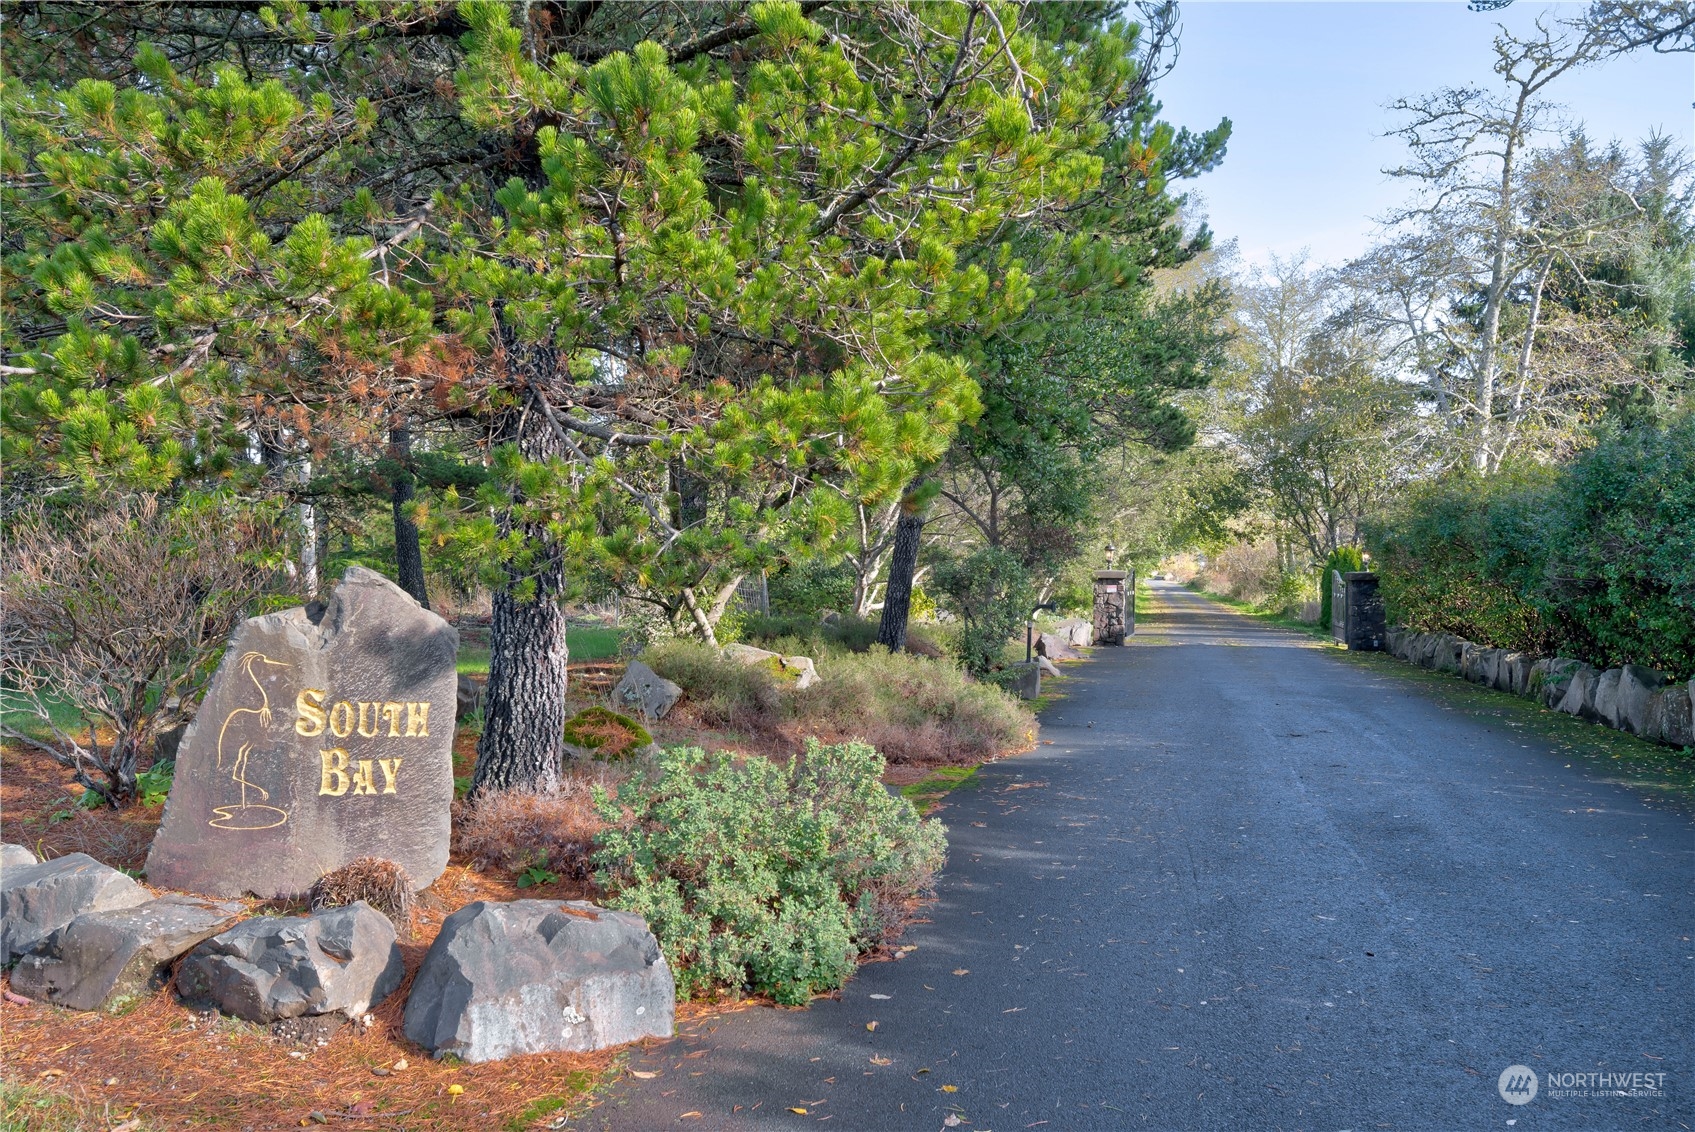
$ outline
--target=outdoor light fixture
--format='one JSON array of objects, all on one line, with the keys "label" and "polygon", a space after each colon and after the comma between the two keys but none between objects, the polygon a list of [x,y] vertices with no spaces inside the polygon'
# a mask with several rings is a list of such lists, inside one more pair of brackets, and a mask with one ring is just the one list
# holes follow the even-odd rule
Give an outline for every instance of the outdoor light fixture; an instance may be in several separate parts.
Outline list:
[{"label": "outdoor light fixture", "polygon": [[1035,614],[1040,610],[1055,611],[1056,603],[1051,601],[1036,605],[1031,610],[1027,622],[1027,642],[1026,664],[1032,662],[1033,640],[1033,627]]},{"label": "outdoor light fixture", "polygon": [[1105,549],[1107,560],[1107,568],[1111,569],[1113,565],[1113,561],[1118,549],[1115,545],[1109,542]]}]

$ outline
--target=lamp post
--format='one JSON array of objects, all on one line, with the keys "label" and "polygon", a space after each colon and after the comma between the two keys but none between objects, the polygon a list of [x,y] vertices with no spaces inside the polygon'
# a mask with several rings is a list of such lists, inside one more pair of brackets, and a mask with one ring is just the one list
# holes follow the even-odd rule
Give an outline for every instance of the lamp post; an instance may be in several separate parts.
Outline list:
[{"label": "lamp post", "polygon": [[1118,549],[1113,543],[1109,542],[1105,548],[1106,556],[1106,565],[1107,569],[1112,569],[1114,560]]},{"label": "lamp post", "polygon": [[1035,613],[1042,610],[1055,611],[1056,605],[1053,601],[1036,605],[1031,610],[1027,620],[1027,645],[1026,664],[1032,662],[1033,642],[1033,626]]}]

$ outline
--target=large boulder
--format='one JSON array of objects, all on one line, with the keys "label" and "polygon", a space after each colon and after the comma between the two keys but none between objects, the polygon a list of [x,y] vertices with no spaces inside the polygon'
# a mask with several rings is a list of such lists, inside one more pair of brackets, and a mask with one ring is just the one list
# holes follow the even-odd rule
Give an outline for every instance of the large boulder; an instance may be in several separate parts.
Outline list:
[{"label": "large boulder", "polygon": [[26,867],[39,863],[35,854],[23,845],[11,843],[0,844],[0,876],[3,876],[4,871]]},{"label": "large boulder", "polygon": [[327,603],[252,617],[237,628],[214,680],[182,743],[163,820],[148,857],[146,874],[155,885],[218,896],[291,896],[304,892],[322,876],[363,856],[377,856],[398,863],[421,889],[441,875],[448,859],[453,788],[452,748],[458,684],[456,630],[383,576],[361,567],[350,567]]},{"label": "large boulder", "polygon": [[25,956],[11,975],[15,992],[77,1010],[113,1008],[163,985],[172,961],[225,928],[244,913],[244,906],[237,902],[219,903],[191,896],[170,895],[128,908],[85,913],[50,935],[34,954]]},{"label": "large boulder", "polygon": [[723,657],[747,666],[764,665],[779,679],[793,681],[793,686],[798,689],[808,688],[821,681],[812,658],[802,656],[784,656],[779,653],[740,643],[731,643],[720,650]]},{"label": "large boulder", "polygon": [[1464,650],[1470,643],[1446,633],[1436,635],[1430,667],[1434,670],[1456,675],[1462,672]]},{"label": "large boulder", "polygon": [[1594,719],[1596,689],[1601,673],[1586,664],[1578,663],[1568,671],[1564,693],[1557,705],[1557,710],[1582,718]]},{"label": "large boulder", "polygon": [[1646,739],[1657,740],[1661,738],[1655,729],[1657,722],[1651,710],[1654,695],[1668,683],[1668,677],[1664,674],[1641,665],[1629,664],[1620,669],[1615,715],[1618,722],[1614,725]]},{"label": "large boulder", "polygon": [[1562,706],[1565,696],[1569,693],[1571,683],[1579,668],[1583,667],[1580,661],[1570,658],[1555,657],[1539,661],[1542,677],[1536,694],[1543,706],[1556,710],[1563,710]]},{"label": "large boulder", "polygon": [[1057,666],[1044,655],[1036,657],[1035,662],[1037,667],[1044,676],[1056,677],[1060,676],[1060,671]]},{"label": "large boulder", "polygon": [[802,691],[819,683],[822,679],[818,673],[813,659],[805,656],[785,656],[780,659],[785,670],[793,675],[795,688]]},{"label": "large boulder", "polygon": [[1037,663],[1015,664],[1009,669],[1010,677],[1006,685],[1007,690],[1024,700],[1035,700],[1040,696],[1042,672]]},{"label": "large boulder", "polygon": [[208,1005],[248,1021],[265,1024],[306,1015],[339,1014],[353,1019],[394,992],[404,977],[404,965],[394,926],[386,916],[362,902],[297,917],[262,917],[248,920],[200,944],[179,966],[177,991],[189,1004]]},{"label": "large boulder", "polygon": [[1522,696],[1527,694],[1530,682],[1530,673],[1536,659],[1519,651],[1506,651],[1500,658],[1497,669],[1495,687],[1499,690]]},{"label": "large boulder", "polygon": [[1091,622],[1080,620],[1072,620],[1061,623],[1058,628],[1060,635],[1064,636],[1070,646],[1076,649],[1086,648],[1092,645],[1093,633],[1093,627]]},{"label": "large boulder", "polygon": [[1459,674],[1469,682],[1483,683],[1480,663],[1486,650],[1470,641],[1461,641]]},{"label": "large boulder", "polygon": [[1610,669],[1601,673],[1596,681],[1590,702],[1590,710],[1583,717],[1616,729],[1620,726],[1619,717],[1619,688],[1623,671],[1619,669]]},{"label": "large boulder", "polygon": [[26,866],[6,869],[0,877],[0,965],[4,965],[42,945],[53,932],[86,913],[133,907],[151,901],[152,895],[132,878],[80,852]]},{"label": "large boulder", "polygon": [[1043,631],[1037,637],[1035,644],[1035,651],[1051,660],[1060,660],[1079,659],[1083,654],[1072,647],[1068,636]]},{"label": "large boulder", "polygon": [[661,720],[684,695],[681,686],[657,674],[646,664],[638,660],[630,663],[612,694],[614,705],[619,711],[637,709],[648,719]]},{"label": "large boulder", "polygon": [[509,903],[479,902],[460,909],[445,921],[412,985],[404,1016],[404,1035],[440,1056],[450,1054],[474,1063],[523,1054],[560,1051],[586,1052],[649,1037],[670,1037],[674,1026],[675,982],[655,939],[639,915],[602,909],[589,903],[525,900]]},{"label": "large boulder", "polygon": [[1659,742],[1675,747],[1695,746],[1695,722],[1691,690],[1683,685],[1672,685],[1657,692],[1650,701],[1651,728]]}]

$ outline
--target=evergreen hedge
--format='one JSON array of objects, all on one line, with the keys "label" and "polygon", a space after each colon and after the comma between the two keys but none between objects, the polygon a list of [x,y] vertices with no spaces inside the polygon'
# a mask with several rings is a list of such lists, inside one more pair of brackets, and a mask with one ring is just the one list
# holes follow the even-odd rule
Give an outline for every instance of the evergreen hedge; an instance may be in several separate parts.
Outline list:
[{"label": "evergreen hedge", "polygon": [[1667,424],[1610,431],[1594,447],[1564,467],[1523,469],[1489,478],[1458,472],[1410,493],[1385,519],[1367,528],[1391,621],[1461,636],[1479,643],[1550,655],[1569,655],[1604,668],[1639,662],[1683,679],[1695,676],[1695,414],[1687,413]]}]

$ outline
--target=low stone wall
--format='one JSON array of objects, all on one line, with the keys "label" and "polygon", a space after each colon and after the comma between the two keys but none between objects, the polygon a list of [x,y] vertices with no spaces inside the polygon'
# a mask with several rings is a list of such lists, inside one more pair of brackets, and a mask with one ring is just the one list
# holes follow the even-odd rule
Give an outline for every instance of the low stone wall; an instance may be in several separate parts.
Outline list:
[{"label": "low stone wall", "polygon": [[1427,633],[1394,627],[1385,633],[1384,649],[1392,655],[1425,668],[1455,674],[1482,685],[1536,700],[1544,706],[1674,747],[1695,746],[1695,679],[1677,684],[1664,674],[1637,664],[1601,671],[1572,658],[1539,658],[1515,651],[1481,646],[1446,633]]}]

